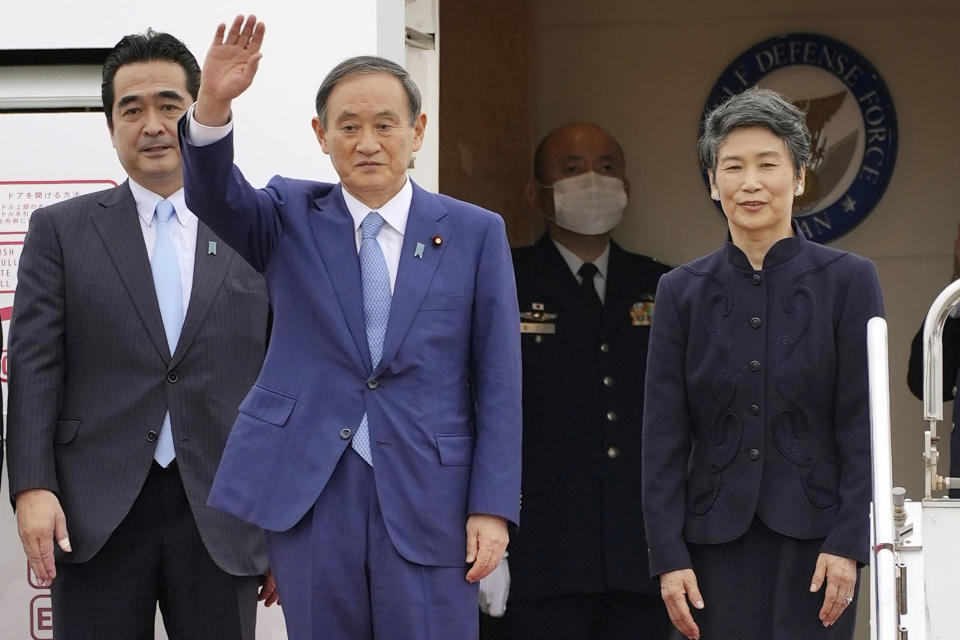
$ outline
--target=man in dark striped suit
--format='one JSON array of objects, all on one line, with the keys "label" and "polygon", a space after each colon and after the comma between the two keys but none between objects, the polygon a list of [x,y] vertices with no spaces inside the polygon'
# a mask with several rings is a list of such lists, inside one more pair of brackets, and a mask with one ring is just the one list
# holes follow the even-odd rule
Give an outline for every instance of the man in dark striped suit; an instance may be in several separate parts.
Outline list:
[{"label": "man in dark striped suit", "polygon": [[[41,583],[51,585],[56,637],[152,639],[158,602],[170,638],[252,638],[254,633],[258,584],[267,570],[264,537],[258,529],[205,504],[238,405],[260,371],[268,332],[269,309],[264,280],[191,213],[184,204],[177,121],[197,95],[200,70],[194,57],[176,37],[151,32],[124,37],[108,56],[103,69],[103,102],[113,145],[129,178],[117,187],[40,209],[32,216],[21,259],[9,343],[10,374],[8,428],[9,483],[23,545],[31,568]],[[272,581],[267,581],[261,596],[272,598]]]}]

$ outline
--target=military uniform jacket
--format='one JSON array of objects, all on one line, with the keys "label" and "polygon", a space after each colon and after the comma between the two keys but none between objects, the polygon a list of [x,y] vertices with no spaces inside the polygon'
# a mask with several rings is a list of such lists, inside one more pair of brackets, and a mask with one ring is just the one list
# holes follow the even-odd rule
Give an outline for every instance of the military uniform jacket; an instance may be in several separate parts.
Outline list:
[{"label": "military uniform jacket", "polygon": [[640,499],[641,434],[645,363],[657,279],[668,269],[652,259],[629,253],[611,242],[603,313],[598,333],[582,300],[577,280],[549,237],[545,235],[537,244],[513,251],[522,327],[523,386],[523,523],[510,542],[511,597],[522,599],[574,593],[598,593],[613,589],[650,592],[656,588],[647,577],[646,547]]}]

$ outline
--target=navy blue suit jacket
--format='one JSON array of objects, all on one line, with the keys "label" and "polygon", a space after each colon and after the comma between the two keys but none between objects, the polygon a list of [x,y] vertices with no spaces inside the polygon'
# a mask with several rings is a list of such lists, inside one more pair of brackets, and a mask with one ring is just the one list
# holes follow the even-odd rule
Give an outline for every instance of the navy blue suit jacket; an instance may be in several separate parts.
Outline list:
[{"label": "navy blue suit jacket", "polygon": [[869,411],[865,328],[869,318],[883,314],[880,288],[874,264],[864,258],[807,241],[797,231],[797,236],[779,241],[767,252],[762,271],[754,271],[743,253],[732,244],[662,276],[658,289],[647,366],[643,445],[643,504],[652,575],[691,566],[685,542],[711,544],[732,541],[745,533],[756,516],[776,532],[800,539],[826,538],[821,550],[868,563],[868,515],[871,496]]},{"label": "navy blue suit jacket", "polygon": [[242,404],[209,498],[210,504],[269,530],[284,531],[297,523],[316,501],[350,441],[344,429],[354,430],[367,411],[376,486],[385,524],[398,552],[413,563],[438,566],[464,566],[466,517],[473,513],[494,514],[516,523],[519,519],[521,419],[518,311],[512,263],[502,219],[492,212],[414,187],[380,365],[371,367],[362,303],[361,280],[353,222],[338,185],[274,177],[265,189],[253,189],[232,164],[232,135],[210,146],[192,147],[181,123],[186,199],[192,210],[266,278],[273,311],[273,328],[262,373]]}]

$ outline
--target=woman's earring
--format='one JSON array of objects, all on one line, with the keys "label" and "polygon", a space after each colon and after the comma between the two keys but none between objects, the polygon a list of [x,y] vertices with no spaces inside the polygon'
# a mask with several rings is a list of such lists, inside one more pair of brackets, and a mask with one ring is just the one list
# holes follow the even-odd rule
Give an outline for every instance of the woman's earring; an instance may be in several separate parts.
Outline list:
[{"label": "woman's earring", "polygon": [[803,194],[804,190],[803,186],[802,185],[798,185],[795,191],[795,196],[799,197]]},{"label": "woman's earring", "polygon": [[720,200],[719,194],[717,190],[713,190],[711,193],[711,198],[716,201]]}]

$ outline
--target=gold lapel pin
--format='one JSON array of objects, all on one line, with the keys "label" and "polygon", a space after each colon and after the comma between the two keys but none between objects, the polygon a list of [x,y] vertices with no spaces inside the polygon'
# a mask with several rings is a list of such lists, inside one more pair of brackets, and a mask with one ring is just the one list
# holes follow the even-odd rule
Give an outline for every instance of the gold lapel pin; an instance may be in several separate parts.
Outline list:
[{"label": "gold lapel pin", "polygon": [[434,235],[431,241],[434,247],[439,247],[442,245],[443,241],[442,237],[438,235]]}]

